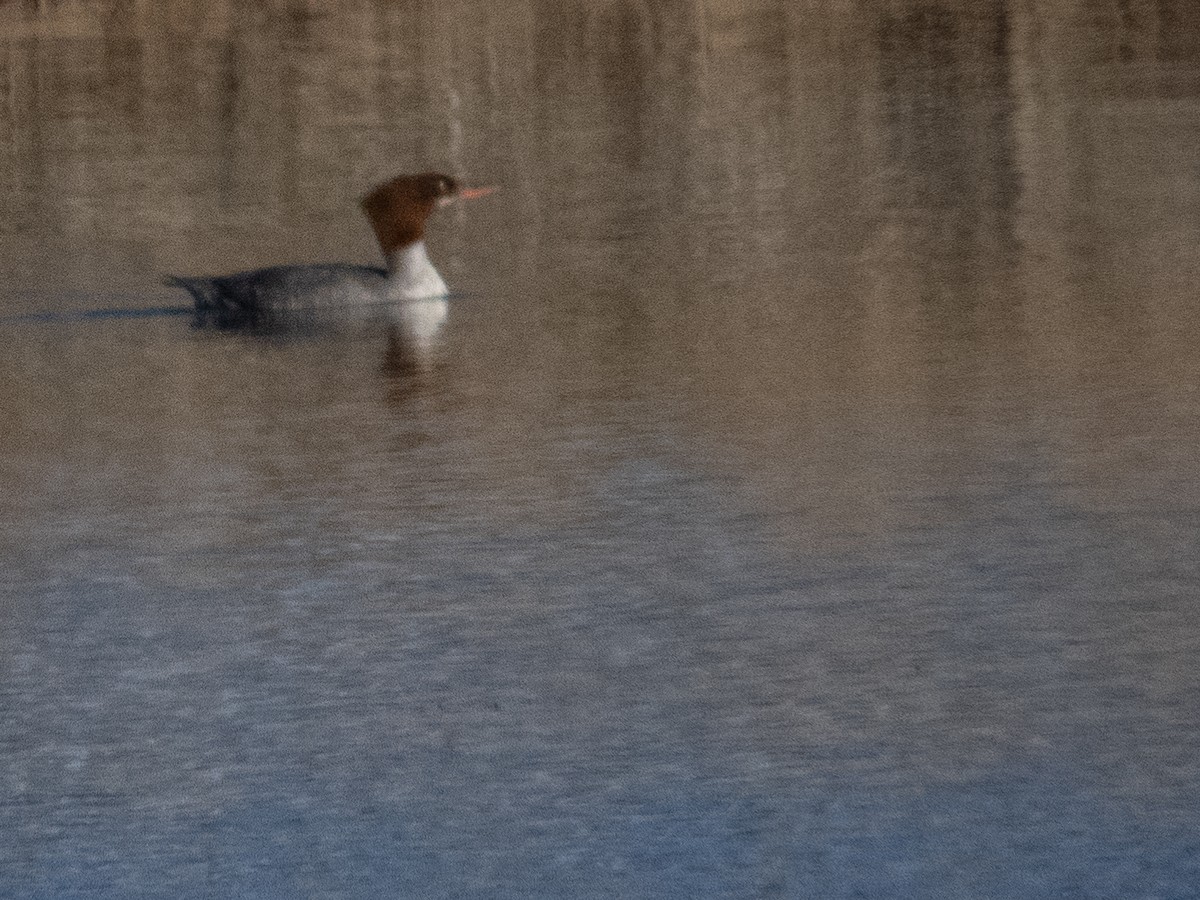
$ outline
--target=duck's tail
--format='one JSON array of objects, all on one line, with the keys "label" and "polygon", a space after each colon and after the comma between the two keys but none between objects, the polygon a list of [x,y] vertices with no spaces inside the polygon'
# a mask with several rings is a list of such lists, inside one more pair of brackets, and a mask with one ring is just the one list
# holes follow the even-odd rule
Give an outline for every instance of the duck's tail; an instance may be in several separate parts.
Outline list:
[{"label": "duck's tail", "polygon": [[263,327],[269,322],[269,318],[251,302],[229,289],[226,279],[198,276],[169,276],[164,279],[165,284],[188,291],[194,299],[194,324],[198,326],[211,326],[240,329]]},{"label": "duck's tail", "polygon": [[211,279],[199,277],[171,276],[164,277],[163,283],[168,286],[182,288],[190,293],[196,302],[198,310],[204,304],[210,303],[214,286]]},{"label": "duck's tail", "polygon": [[194,322],[197,326],[213,323],[220,325],[226,324],[225,319],[228,313],[227,304],[223,302],[220,289],[215,279],[204,277],[168,276],[164,278],[164,284],[186,290],[193,297]]}]

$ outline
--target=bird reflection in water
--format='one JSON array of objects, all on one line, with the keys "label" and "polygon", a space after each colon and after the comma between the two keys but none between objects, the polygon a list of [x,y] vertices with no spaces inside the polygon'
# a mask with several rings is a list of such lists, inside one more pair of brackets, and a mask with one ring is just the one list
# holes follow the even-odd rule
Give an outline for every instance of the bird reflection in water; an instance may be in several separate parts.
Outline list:
[{"label": "bird reflection in water", "polygon": [[445,298],[431,298],[424,300],[408,301],[392,308],[384,329],[385,340],[380,370],[387,381],[387,399],[394,404],[403,403],[419,392],[432,372],[438,334],[448,314],[448,305]]}]

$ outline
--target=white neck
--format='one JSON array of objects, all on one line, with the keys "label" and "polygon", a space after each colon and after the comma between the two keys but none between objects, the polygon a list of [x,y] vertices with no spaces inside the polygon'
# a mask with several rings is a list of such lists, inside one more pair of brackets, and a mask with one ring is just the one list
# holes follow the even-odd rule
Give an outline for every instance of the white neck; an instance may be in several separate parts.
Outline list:
[{"label": "white neck", "polygon": [[445,283],[430,261],[423,241],[418,241],[394,250],[387,256],[389,293],[398,299],[419,299],[444,296],[449,292]]}]

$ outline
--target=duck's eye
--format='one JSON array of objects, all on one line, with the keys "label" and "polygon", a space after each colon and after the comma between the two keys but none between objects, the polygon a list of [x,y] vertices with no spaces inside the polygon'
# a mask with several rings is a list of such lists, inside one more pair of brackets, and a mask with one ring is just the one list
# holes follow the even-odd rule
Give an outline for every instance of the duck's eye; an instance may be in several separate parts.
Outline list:
[{"label": "duck's eye", "polygon": [[444,194],[449,191],[449,186],[447,180],[443,178],[438,180],[438,189],[439,193]]}]

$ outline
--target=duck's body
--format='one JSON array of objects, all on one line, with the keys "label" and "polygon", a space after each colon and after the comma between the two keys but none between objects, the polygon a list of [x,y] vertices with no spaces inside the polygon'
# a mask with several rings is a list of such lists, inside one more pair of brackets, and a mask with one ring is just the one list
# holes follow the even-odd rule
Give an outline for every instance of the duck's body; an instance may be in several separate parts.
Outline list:
[{"label": "duck's body", "polygon": [[419,303],[422,308],[399,314],[401,319],[421,319],[426,331],[438,317],[432,308],[437,306],[443,319],[448,288],[430,260],[423,239],[425,222],[436,207],[460,197],[483,196],[489,189],[462,190],[451,177],[432,173],[418,176],[401,176],[378,187],[362,201],[388,263],[387,268],[335,263],[313,265],[277,266],[217,277],[171,277],[168,283],[187,289],[194,297],[197,323],[226,328],[271,328],[344,314],[355,316],[378,305]]},{"label": "duck's body", "polygon": [[306,313],[314,315],[386,302],[388,275],[385,269],[345,264],[323,264],[319,265],[278,266],[218,277],[172,277],[168,283],[187,289],[194,297],[197,323],[227,328],[270,326]]}]

